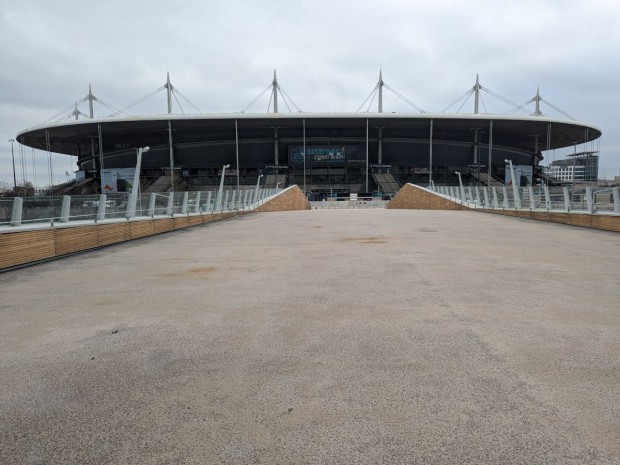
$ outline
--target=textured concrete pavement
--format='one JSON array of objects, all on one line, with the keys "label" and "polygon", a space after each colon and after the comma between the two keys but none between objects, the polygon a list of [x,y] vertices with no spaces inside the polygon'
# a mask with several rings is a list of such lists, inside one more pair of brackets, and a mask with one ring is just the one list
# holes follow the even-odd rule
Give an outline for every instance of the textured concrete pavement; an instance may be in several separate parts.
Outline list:
[{"label": "textured concrete pavement", "polygon": [[314,211],[258,214],[141,240],[0,275],[0,464],[340,464],[620,464],[620,234],[470,212],[387,210]]}]

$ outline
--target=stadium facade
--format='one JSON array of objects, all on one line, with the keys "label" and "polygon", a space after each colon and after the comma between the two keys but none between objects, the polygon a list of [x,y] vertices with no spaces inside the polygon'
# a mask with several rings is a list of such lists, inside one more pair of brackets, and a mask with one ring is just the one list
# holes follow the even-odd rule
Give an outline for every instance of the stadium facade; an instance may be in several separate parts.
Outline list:
[{"label": "stadium facade", "polygon": [[602,136],[599,129],[587,123],[544,116],[538,110],[534,116],[514,116],[487,114],[476,113],[384,113],[380,104],[378,113],[277,113],[278,84],[274,76],[274,113],[259,114],[243,113],[178,115],[171,113],[169,86],[169,113],[164,115],[75,120],[61,123],[51,123],[23,131],[16,137],[21,144],[45,151],[77,156],[79,169],[86,179],[100,179],[104,170],[130,170],[136,166],[136,148],[150,146],[150,151],[142,159],[141,178],[144,185],[162,177],[175,178],[176,189],[199,190],[219,185],[223,165],[230,165],[225,181],[227,185],[255,185],[261,173],[267,186],[298,184],[315,198],[338,192],[382,192],[394,190],[394,185],[408,182],[421,183],[454,184],[458,182],[455,172],[467,173],[469,182],[488,184],[505,179],[506,160],[511,160],[514,165],[531,166],[534,173],[541,173],[542,151],[569,147],[594,140]]}]

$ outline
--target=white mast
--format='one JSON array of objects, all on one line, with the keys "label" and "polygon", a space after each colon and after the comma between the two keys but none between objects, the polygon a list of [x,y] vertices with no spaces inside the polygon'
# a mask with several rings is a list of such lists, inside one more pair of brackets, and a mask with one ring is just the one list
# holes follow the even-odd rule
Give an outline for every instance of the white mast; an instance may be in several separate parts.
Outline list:
[{"label": "white mast", "polygon": [[278,99],[277,101],[278,93],[278,84],[277,80],[276,69],[274,69],[274,75],[272,85],[273,98],[274,106],[274,113],[278,113]]}]

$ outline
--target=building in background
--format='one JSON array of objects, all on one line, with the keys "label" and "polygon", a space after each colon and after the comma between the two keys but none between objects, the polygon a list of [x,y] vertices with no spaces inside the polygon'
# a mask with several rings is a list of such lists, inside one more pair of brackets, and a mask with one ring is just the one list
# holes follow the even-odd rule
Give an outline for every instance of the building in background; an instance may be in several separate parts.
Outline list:
[{"label": "building in background", "polygon": [[546,170],[548,176],[564,182],[597,182],[598,176],[599,157],[598,152],[587,151],[570,155],[565,159],[557,160],[550,163]]}]

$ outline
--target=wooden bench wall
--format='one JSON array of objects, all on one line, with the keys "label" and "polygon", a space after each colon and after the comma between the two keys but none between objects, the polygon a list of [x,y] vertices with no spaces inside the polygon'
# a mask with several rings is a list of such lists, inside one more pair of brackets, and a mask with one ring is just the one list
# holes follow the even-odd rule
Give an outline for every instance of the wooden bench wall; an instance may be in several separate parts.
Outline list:
[{"label": "wooden bench wall", "polygon": [[209,214],[158,219],[149,219],[111,223],[74,226],[59,226],[36,230],[8,232],[0,233],[0,269],[8,268],[47,259],[130,240],[154,235],[178,229],[246,214],[252,212],[228,212],[216,214]]}]

